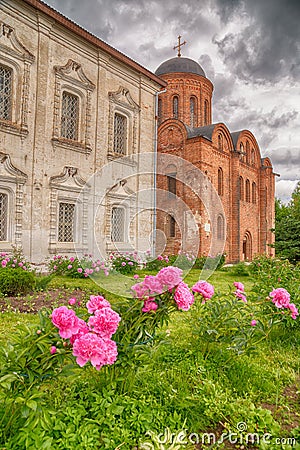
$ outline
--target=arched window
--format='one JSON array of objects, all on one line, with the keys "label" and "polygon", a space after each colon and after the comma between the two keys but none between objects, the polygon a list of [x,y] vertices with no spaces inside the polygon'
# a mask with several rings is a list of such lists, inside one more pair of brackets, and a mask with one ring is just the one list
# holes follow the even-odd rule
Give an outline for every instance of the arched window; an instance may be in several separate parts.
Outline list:
[{"label": "arched window", "polygon": [[217,220],[217,239],[223,240],[224,238],[225,233],[224,232],[224,217],[222,215],[218,215]]},{"label": "arched window", "polygon": [[61,137],[72,140],[78,140],[79,104],[79,97],[68,92],[63,92],[62,97],[61,125]]},{"label": "arched window", "polygon": [[191,97],[190,100],[190,123],[191,127],[193,127],[197,126],[197,105],[195,97]]},{"label": "arched window", "polygon": [[224,191],[223,182],[223,172],[222,168],[219,168],[218,171],[218,195],[222,196]]},{"label": "arched window", "polygon": [[244,199],[244,181],[242,176],[240,176],[239,179],[239,198],[242,202]]},{"label": "arched window", "polygon": [[251,151],[251,165],[254,166],[255,166],[255,152],[253,148]]},{"label": "arched window", "polygon": [[223,149],[223,137],[221,133],[219,133],[218,136],[218,147],[219,151],[222,151]]},{"label": "arched window", "polygon": [[246,163],[249,164],[250,164],[250,145],[247,139],[246,144]]},{"label": "arched window", "polygon": [[172,238],[176,236],[176,222],[173,216],[171,215],[169,215],[169,237]]},{"label": "arched window", "polygon": [[12,70],[5,66],[0,65],[0,119],[7,120],[11,120],[12,115],[12,111],[11,107],[12,103]]},{"label": "arched window", "polygon": [[250,202],[250,183],[249,179],[247,179],[245,184],[246,198],[245,197],[246,202]]},{"label": "arched window", "polygon": [[125,224],[125,209],[122,207],[113,207],[111,213],[111,241],[114,242],[124,242],[124,238],[125,234],[124,232]]},{"label": "arched window", "polygon": [[254,203],[255,205],[256,201],[257,193],[256,184],[254,181],[252,184],[252,203]]},{"label": "arched window", "polygon": [[[171,194],[177,195],[176,194],[176,173],[171,173],[167,175],[168,191]],[[171,196],[173,195],[169,195]]]},{"label": "arched window", "polygon": [[208,125],[208,121],[209,107],[208,102],[206,99],[204,102],[204,126],[207,125]]},{"label": "arched window", "polygon": [[162,121],[162,99],[158,99],[158,110],[157,115],[158,113],[157,121],[158,119],[158,126]]},{"label": "arched window", "polygon": [[240,143],[240,160],[243,161],[245,160],[244,155],[245,157],[244,151],[244,147],[243,143]]},{"label": "arched window", "polygon": [[173,99],[173,118],[178,119],[178,96],[174,96]]}]

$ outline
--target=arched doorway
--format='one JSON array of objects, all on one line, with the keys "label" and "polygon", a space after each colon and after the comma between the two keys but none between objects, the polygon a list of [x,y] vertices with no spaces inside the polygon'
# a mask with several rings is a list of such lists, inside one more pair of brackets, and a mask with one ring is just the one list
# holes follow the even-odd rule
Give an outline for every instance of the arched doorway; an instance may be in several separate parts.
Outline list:
[{"label": "arched doorway", "polygon": [[246,231],[246,232],[243,239],[242,252],[242,259],[245,261],[251,261],[252,259],[252,240],[251,233],[248,231]]}]

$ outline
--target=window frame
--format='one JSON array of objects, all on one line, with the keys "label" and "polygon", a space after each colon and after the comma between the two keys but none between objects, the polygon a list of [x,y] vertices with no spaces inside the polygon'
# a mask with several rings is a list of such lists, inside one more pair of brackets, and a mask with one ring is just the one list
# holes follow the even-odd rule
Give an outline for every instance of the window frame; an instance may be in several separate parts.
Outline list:
[{"label": "window frame", "polygon": [[[9,111],[7,117],[1,117],[0,115],[0,120],[3,121],[8,121],[12,122],[12,115],[13,95],[14,91],[13,86],[13,81],[14,73],[12,68],[4,64],[0,63],[0,70],[1,68],[5,71],[6,70],[9,72],[10,76],[9,81],[10,87],[10,91],[9,95],[5,97],[5,93],[3,93],[3,104],[8,96],[8,102],[9,102],[8,109]],[[0,93],[0,100],[2,96],[1,90]],[[4,87],[4,82],[3,85]]]},{"label": "window frame", "polygon": [[[70,141],[78,142],[80,133],[79,134],[80,113],[80,96],[77,95],[65,89],[62,91],[61,102],[61,111],[60,130],[60,134],[61,138]],[[64,115],[64,95],[68,95],[71,99],[72,96],[77,102],[76,111],[76,115],[73,132],[72,134],[74,134],[74,138],[71,138],[63,134],[63,128],[64,126],[63,121],[65,116]],[[67,115],[66,120],[70,120],[70,116],[69,118]]]},{"label": "window frame", "polygon": [[[128,153],[128,118],[126,114],[123,114],[118,111],[115,111],[114,116],[114,123],[113,144],[113,153],[118,155],[121,156],[126,156]],[[122,118],[124,122],[122,126],[123,126],[123,135],[121,138],[123,146],[123,151],[119,151],[116,147],[116,137],[117,139],[116,130],[116,117]]]},{"label": "window frame", "polygon": [[[127,242],[125,233],[126,227],[125,229],[126,223],[126,208],[122,205],[113,204],[111,208],[110,221],[110,241],[115,244],[117,243],[121,243],[123,244]],[[116,233],[119,234],[122,239],[120,240],[114,239],[114,230],[113,215],[113,211],[116,210],[122,211],[122,218],[123,220],[121,232]]]},{"label": "window frame", "polygon": [[[76,202],[71,200],[61,199],[60,198],[58,202],[57,223],[57,241],[58,245],[63,244],[74,244],[76,241],[76,219],[77,215],[76,206]],[[62,205],[68,205],[73,206],[73,210],[72,235],[73,240],[60,240],[60,206]],[[65,235],[65,231],[64,229],[64,233]],[[64,227],[65,229],[65,224]]]}]

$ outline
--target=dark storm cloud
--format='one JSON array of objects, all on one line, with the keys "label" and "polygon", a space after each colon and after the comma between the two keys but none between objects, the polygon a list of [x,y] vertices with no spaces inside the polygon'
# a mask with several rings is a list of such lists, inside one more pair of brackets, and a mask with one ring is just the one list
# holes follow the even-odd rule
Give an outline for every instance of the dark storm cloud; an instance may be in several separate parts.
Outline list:
[{"label": "dark storm cloud", "polygon": [[[214,36],[213,41],[218,47],[219,52],[226,66],[243,80],[255,83],[275,82],[286,76],[296,81],[300,77],[300,29],[299,25],[300,15],[300,0],[238,0],[234,1],[222,0],[216,0],[217,11],[222,21],[227,24],[234,18],[241,17],[241,27],[235,32],[228,33],[223,37]],[[242,24],[246,17],[247,26]]]}]

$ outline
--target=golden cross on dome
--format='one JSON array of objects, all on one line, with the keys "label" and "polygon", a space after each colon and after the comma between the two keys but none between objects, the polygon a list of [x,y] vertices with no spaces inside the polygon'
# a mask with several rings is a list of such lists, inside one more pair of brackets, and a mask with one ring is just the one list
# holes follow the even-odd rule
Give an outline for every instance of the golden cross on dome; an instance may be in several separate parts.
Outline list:
[{"label": "golden cross on dome", "polygon": [[179,35],[178,38],[178,45],[173,47],[174,50],[178,49],[178,55],[176,56],[181,57],[181,47],[187,43],[186,41],[185,41],[181,43],[181,37],[183,37]]}]

